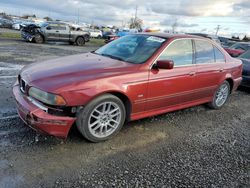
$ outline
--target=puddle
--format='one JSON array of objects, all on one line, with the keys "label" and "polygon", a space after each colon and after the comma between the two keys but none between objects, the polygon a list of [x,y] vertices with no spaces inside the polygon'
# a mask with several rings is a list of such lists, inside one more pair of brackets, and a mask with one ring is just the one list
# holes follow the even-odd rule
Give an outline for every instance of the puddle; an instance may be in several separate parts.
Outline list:
[{"label": "puddle", "polygon": [[20,187],[21,183],[22,185],[24,181],[24,178],[20,175],[16,175],[18,176],[4,176],[0,178],[0,187],[3,188],[13,188]]}]

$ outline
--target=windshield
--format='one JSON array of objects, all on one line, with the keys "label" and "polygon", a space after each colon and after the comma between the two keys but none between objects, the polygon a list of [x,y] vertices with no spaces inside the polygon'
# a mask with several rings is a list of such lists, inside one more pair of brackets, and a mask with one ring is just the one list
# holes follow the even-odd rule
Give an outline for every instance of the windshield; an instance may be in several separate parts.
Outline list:
[{"label": "windshield", "polygon": [[248,50],[248,51],[240,55],[239,57],[245,59],[250,59],[250,50]]},{"label": "windshield", "polygon": [[103,56],[107,56],[111,58],[120,60],[125,61],[131,63],[138,64],[143,63],[150,58],[153,54],[166,40],[166,39],[158,37],[146,35],[128,35],[123,37],[122,37],[106,45],[95,51],[95,53]]}]

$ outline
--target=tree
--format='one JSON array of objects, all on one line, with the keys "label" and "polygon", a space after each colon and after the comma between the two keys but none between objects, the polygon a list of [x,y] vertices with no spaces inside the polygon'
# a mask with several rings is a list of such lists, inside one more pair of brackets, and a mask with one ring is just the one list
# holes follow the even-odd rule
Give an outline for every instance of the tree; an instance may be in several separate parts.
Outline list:
[{"label": "tree", "polygon": [[133,18],[131,18],[129,24],[129,28],[132,29],[137,28],[135,29],[142,30],[143,20],[142,20],[137,17]]},{"label": "tree", "polygon": [[248,42],[250,41],[250,38],[249,38],[245,35],[243,39],[241,40]]},{"label": "tree", "polygon": [[44,19],[48,21],[53,21],[53,19],[47,16],[42,19]]},{"label": "tree", "polygon": [[21,18],[26,19],[30,18],[28,17],[36,18],[36,15],[35,14],[31,15],[26,14],[21,17]]}]

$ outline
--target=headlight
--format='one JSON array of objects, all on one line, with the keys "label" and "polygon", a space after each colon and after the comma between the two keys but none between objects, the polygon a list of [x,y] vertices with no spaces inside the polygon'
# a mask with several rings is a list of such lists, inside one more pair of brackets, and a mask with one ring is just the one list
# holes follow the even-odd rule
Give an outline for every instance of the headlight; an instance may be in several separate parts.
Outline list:
[{"label": "headlight", "polygon": [[58,105],[61,106],[66,105],[66,104],[65,100],[61,96],[53,94],[46,92],[43,91],[34,87],[31,87],[29,90],[29,96],[30,96],[46,104],[54,105]]}]

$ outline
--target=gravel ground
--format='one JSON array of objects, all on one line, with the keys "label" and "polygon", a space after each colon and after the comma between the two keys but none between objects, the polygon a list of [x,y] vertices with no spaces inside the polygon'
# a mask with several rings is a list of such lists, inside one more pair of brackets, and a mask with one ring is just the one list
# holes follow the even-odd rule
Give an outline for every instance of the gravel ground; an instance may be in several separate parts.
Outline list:
[{"label": "gravel ground", "polygon": [[34,62],[66,55],[90,51],[96,47],[92,46],[78,47],[61,44],[53,44],[39,45],[26,43],[22,41],[0,39],[0,103],[1,107],[0,112],[0,187],[85,187],[250,187],[250,90],[242,89],[232,94],[227,104],[220,110],[211,110],[203,105],[163,115],[132,122],[126,124],[118,135],[107,142],[95,144],[87,142],[73,127],[67,141],[48,136],[39,135],[24,125],[16,115],[13,98],[11,96],[11,85],[14,81],[18,70],[24,65]]}]

